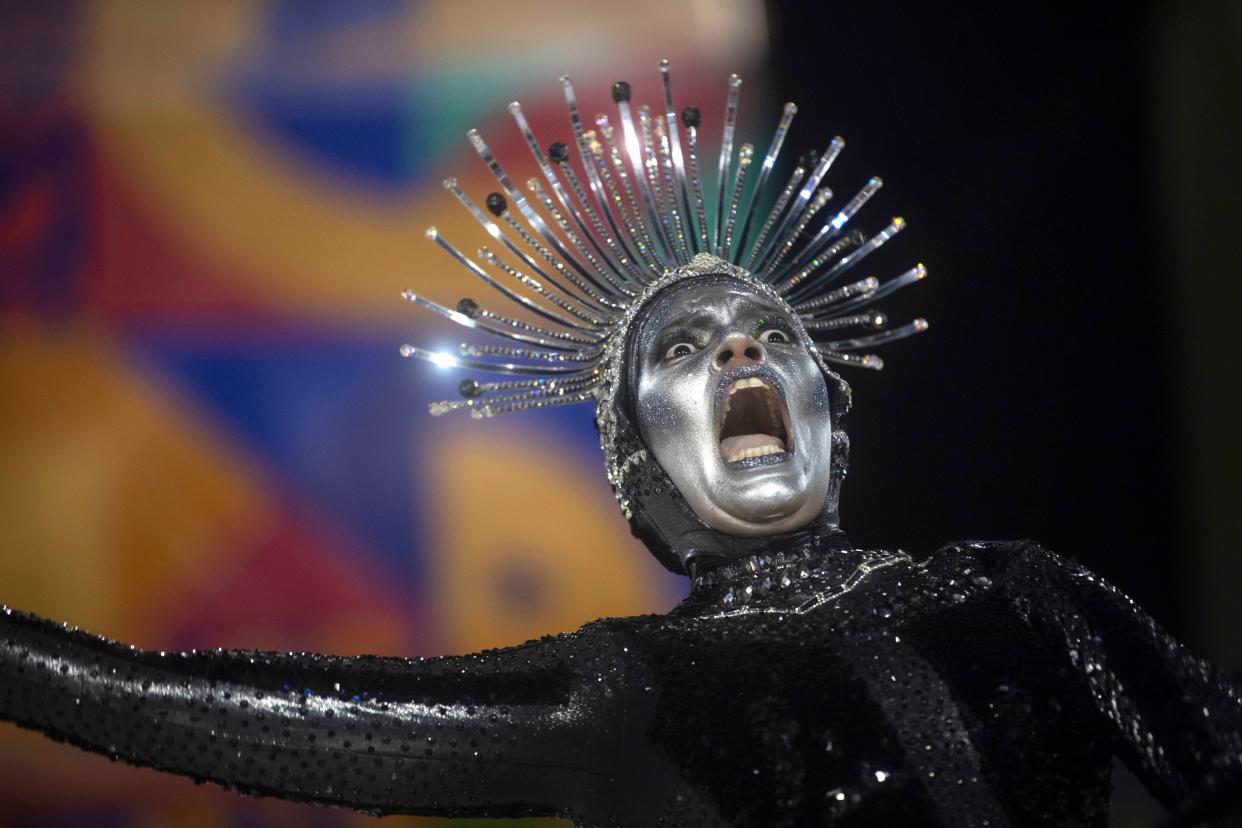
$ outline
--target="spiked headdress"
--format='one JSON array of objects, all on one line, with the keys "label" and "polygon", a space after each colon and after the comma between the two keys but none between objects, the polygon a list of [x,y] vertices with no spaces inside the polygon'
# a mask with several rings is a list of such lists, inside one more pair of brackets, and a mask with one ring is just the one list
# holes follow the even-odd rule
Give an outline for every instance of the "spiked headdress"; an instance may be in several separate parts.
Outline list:
[{"label": "spiked headdress", "polygon": [[524,318],[511,317],[464,298],[452,309],[407,290],[404,298],[465,327],[491,334],[508,344],[463,343],[456,355],[403,345],[402,354],[442,366],[508,376],[499,380],[462,380],[460,400],[431,403],[433,416],[464,409],[474,417],[594,401],[608,473],[624,512],[631,516],[624,478],[633,461],[618,434],[616,401],[623,384],[627,339],[640,310],[660,291],[685,279],[716,273],[738,279],[777,303],[798,325],[797,333],[826,374],[839,382],[829,364],[881,369],[884,363],[867,349],[926,330],[923,318],[892,329],[872,303],[926,276],[921,263],[886,282],[871,276],[846,282],[843,277],[905,226],[899,217],[870,237],[847,225],[883,183],[874,177],[837,210],[827,209],[834,193],[820,183],[845,144],[835,136],[822,153],[803,156],[765,214],[758,209],[772,197],[770,178],[797,107],[786,102],[761,162],[749,142],[733,149],[741,78],[729,76],[714,205],[705,194],[700,160],[701,116],[696,106],[674,111],[668,60],[660,63],[665,100],[658,110],[632,105],[630,84],[618,81],[612,88],[618,122],[597,114],[594,129],[585,128],[570,77],[561,77],[578,164],[565,143],[539,145],[517,101],[508,107],[542,174],[518,189],[475,129],[467,137],[501,187],[485,198],[486,213],[450,178],[443,183],[484,228],[499,247],[481,247],[472,259],[431,227],[425,234],[475,278],[525,311]]}]

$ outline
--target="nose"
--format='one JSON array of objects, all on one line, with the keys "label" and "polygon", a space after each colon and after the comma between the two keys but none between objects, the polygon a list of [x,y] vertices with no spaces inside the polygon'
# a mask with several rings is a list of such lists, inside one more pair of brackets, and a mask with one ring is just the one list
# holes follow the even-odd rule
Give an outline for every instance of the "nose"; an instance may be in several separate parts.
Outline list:
[{"label": "nose", "polygon": [[762,343],[751,336],[737,331],[726,336],[719,346],[714,356],[713,363],[718,370],[724,370],[756,363],[762,363],[766,361],[766,351]]}]

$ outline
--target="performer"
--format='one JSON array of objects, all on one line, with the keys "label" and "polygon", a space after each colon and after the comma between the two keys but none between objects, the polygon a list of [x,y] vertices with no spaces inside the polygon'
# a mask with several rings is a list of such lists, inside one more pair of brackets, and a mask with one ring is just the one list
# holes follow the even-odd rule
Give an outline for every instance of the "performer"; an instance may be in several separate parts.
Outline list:
[{"label": "performer", "polygon": [[406,356],[511,378],[462,381],[462,400],[432,404],[434,415],[465,409],[475,416],[593,401],[608,477],[632,529],[667,567],[691,576],[690,596],[669,615],[600,620],[571,633],[472,655],[415,659],[248,652],[147,653],[9,609],[0,614],[0,716],[87,749],[255,794],[332,804],[370,812],[479,816],[562,815],[585,825],[786,825],[1101,826],[1107,821],[1111,756],[1119,755],[1184,825],[1242,818],[1242,701],[1215,669],[1185,652],[1131,601],[1097,577],[1028,541],[956,543],[920,561],[902,552],[855,548],[838,526],[837,507],[848,458],[849,388],[830,366],[882,367],[880,358],[859,351],[927,328],[922,319],[892,329],[870,303],[924,277],[921,264],[888,281],[842,277],[904,225],[898,218],[870,239],[845,227],[881,183],[875,178],[838,210],[823,212],[831,196],[821,180],[843,145],[839,138],[798,166],[762,221],[756,211],[795,109],[787,104],[752,187],[754,149],[732,146],[740,80],[730,78],[715,206],[703,198],[696,109],[673,109],[666,61],[662,112],[631,108],[628,84],[614,85],[621,135],[603,115],[586,131],[568,78],[562,79],[585,186],[562,143],[542,152],[516,103],[509,107],[544,176],[519,192],[476,132],[469,138],[500,184],[481,211],[450,178],[446,185],[504,249],[468,257],[434,231],[427,234],[475,277],[530,312],[518,320],[464,298],[454,310],[408,293],[423,308],[512,344],[467,344],[457,356],[405,346]]}]

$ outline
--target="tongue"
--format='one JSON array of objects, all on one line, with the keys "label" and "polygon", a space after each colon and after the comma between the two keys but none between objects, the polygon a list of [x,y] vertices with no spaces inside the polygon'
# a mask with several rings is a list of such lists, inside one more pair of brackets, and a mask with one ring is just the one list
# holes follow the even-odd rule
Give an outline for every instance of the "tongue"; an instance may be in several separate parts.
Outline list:
[{"label": "tongue", "polygon": [[725,460],[743,450],[770,446],[774,446],[784,452],[785,446],[781,439],[772,435],[764,434],[748,434],[726,437],[720,441],[720,454]]}]

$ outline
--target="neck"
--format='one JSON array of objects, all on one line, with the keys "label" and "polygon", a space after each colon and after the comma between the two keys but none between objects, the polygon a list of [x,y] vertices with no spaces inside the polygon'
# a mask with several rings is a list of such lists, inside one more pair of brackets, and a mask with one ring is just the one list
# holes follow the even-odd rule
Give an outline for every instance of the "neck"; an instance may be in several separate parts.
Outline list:
[{"label": "neck", "polygon": [[845,533],[834,525],[824,521],[790,533],[771,536],[748,537],[729,535],[713,530],[704,533],[706,542],[694,544],[685,557],[685,567],[693,583],[713,572],[725,569],[735,569],[741,565],[762,566],[777,559],[784,560],[849,548],[849,543]]},{"label": "neck", "polygon": [[691,560],[692,586],[686,604],[686,610],[700,612],[771,612],[796,611],[811,604],[817,605],[849,591],[872,571],[910,558],[904,554],[850,548],[842,532],[828,534],[807,532],[796,545],[772,544],[763,550],[732,558],[702,557]]}]

